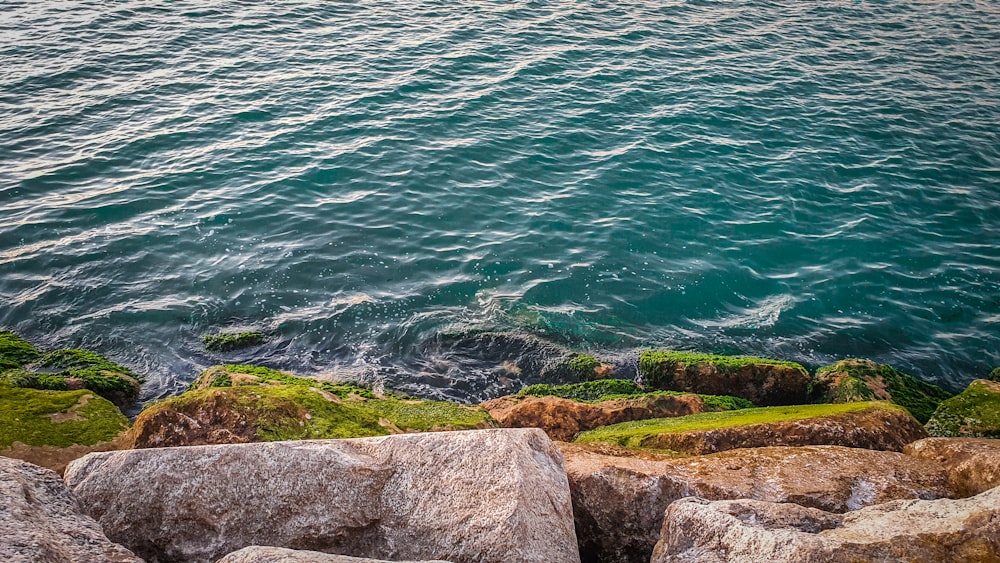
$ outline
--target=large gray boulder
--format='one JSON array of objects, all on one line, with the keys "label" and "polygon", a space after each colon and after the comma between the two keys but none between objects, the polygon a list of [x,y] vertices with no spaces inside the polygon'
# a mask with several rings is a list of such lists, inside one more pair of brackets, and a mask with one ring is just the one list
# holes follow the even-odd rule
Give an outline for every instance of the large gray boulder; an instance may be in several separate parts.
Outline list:
[{"label": "large gray boulder", "polygon": [[70,464],[64,477],[86,511],[100,522],[109,536],[151,561],[212,561],[241,548],[258,544],[380,559],[445,560],[456,562],[579,562],[563,456],[540,429],[498,429],[490,430],[399,435],[359,439],[257,443],[135,450],[92,454]]},{"label": "large gray boulder", "polygon": [[665,513],[661,539],[656,546],[650,563],[796,562],[849,563],[860,561],[905,561],[965,563],[1000,563],[1000,487],[973,497],[959,500],[906,500],[877,505],[842,515],[788,503],[775,503],[753,500],[713,501],[696,498],[683,499],[672,504]]},{"label": "large gray boulder", "polygon": [[446,561],[420,561],[392,562],[367,558],[359,558],[313,551],[301,550],[262,546],[251,546],[232,553],[220,559],[217,563],[451,563]]},{"label": "large gray boulder", "polygon": [[81,512],[75,499],[56,472],[21,461],[0,456],[0,562],[33,562],[72,563],[82,561],[101,561],[114,563],[141,562],[139,558],[123,547],[109,541],[95,520]]},{"label": "large gray boulder", "polygon": [[594,453],[574,444],[561,444],[568,474],[581,553],[583,557],[608,563],[646,563],[659,537],[665,509],[673,502],[684,497],[695,496],[715,500],[750,498],[775,502],[788,502],[838,513],[898,499],[933,499],[951,496],[945,470],[934,463],[896,453],[838,446],[777,447],[732,450],[716,454],[677,459],[654,456],[619,457]]}]

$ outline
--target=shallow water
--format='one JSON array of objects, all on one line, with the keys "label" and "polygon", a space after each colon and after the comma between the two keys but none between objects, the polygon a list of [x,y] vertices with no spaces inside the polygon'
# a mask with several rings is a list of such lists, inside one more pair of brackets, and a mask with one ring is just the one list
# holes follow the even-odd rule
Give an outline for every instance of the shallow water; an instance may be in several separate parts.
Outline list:
[{"label": "shallow water", "polygon": [[[223,361],[251,361],[307,373],[330,372],[427,396],[478,399],[492,391],[462,381],[464,366],[434,354],[437,335],[474,328],[523,331],[610,356],[649,346],[764,355],[820,365],[842,357],[864,356],[956,389],[1000,362],[1000,2],[485,2],[361,2],[193,3],[4,2],[0,13],[0,324],[47,346],[86,346],[151,376],[145,399],[176,393],[204,367]],[[200,335],[228,328],[262,328],[275,336],[262,347],[222,356],[202,349]]]}]

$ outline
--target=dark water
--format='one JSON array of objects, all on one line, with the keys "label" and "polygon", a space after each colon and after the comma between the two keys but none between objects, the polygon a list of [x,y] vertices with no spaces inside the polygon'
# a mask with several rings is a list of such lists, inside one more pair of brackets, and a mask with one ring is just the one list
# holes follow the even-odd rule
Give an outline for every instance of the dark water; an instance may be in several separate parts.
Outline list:
[{"label": "dark water", "polygon": [[[133,3],[129,2],[0,2],[0,324],[48,346],[87,346],[152,376],[145,399],[178,391],[203,367],[223,361],[253,361],[306,373],[332,372],[429,396],[475,399],[495,391],[463,380],[476,369],[435,354],[438,335],[472,328],[516,330],[608,355],[653,346],[772,356],[817,365],[846,356],[868,357],[956,389],[1000,363],[1000,2],[975,2],[213,2]],[[200,335],[229,328],[258,328],[275,335],[264,347],[222,356],[203,351]]]}]

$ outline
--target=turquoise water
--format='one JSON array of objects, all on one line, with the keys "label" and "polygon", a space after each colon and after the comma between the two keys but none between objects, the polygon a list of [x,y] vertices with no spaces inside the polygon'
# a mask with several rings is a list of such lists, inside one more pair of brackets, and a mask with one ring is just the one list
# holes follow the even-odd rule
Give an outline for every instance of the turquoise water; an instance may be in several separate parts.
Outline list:
[{"label": "turquoise water", "polygon": [[[178,392],[204,367],[222,361],[253,361],[307,373],[353,377],[423,395],[473,400],[505,391],[492,378],[435,352],[438,335],[472,329],[517,330],[612,357],[650,346],[763,355],[819,365],[847,356],[869,357],[955,389],[1000,363],[1000,2],[376,2],[216,2],[212,3],[4,2],[0,10],[0,324],[48,346],[86,346],[151,375],[145,399]],[[275,337],[261,348],[217,356],[200,347],[201,334],[239,327],[267,330]]]}]

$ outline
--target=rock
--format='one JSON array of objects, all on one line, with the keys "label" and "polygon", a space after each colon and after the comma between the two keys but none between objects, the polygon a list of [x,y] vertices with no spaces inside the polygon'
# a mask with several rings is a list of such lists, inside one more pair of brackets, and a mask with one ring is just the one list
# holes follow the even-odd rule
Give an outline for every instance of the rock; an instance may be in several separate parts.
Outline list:
[{"label": "rock", "polygon": [[80,561],[141,562],[133,553],[107,539],[97,522],[81,513],[74,498],[56,473],[21,461],[0,457],[0,560],[14,562],[30,562],[39,561],[69,563]]},{"label": "rock", "polygon": [[834,512],[842,512],[897,499],[932,499],[950,496],[945,470],[936,464],[895,453],[834,446],[780,447],[734,450],[717,454],[677,459],[655,456],[621,458],[593,453],[575,444],[560,444],[565,457],[581,554],[585,561],[620,562],[647,562],[659,537],[664,511],[672,502],[691,495],[714,500],[749,498],[777,502],[789,502]]},{"label": "rock", "polygon": [[901,407],[887,403],[858,403],[773,407],[701,414],[682,417],[631,422],[608,426],[582,433],[577,438],[576,442],[607,442],[627,447],[663,449],[694,455],[718,452],[733,449],[773,446],[838,445],[879,450],[901,451],[906,444],[925,437],[926,433],[917,421]]},{"label": "rock", "polygon": [[156,403],[143,410],[136,419],[131,435],[132,446],[139,448],[256,442],[298,439],[350,438],[419,431],[458,430],[494,427],[495,423],[484,409],[445,402],[405,399],[391,395],[380,397],[361,387],[293,376],[269,369],[253,366],[228,365],[207,369],[186,393]]},{"label": "rock", "polygon": [[[236,551],[220,559],[217,563],[393,563],[388,561],[331,554],[313,551],[299,550],[272,547],[252,546]],[[436,560],[434,561],[409,561],[396,563],[450,563],[446,561]]]},{"label": "rock", "polygon": [[1000,383],[1000,366],[992,370],[988,375],[986,379],[990,381],[996,382]]},{"label": "rock", "polygon": [[905,407],[920,423],[926,423],[941,401],[949,398],[953,395],[937,386],[916,379],[909,375],[899,372],[890,366],[861,359],[847,359],[817,370],[813,382],[812,391],[814,402],[838,403],[879,400],[890,401]]},{"label": "rock", "polygon": [[949,482],[955,494],[960,497],[973,496],[1000,485],[1000,440],[968,438],[927,438],[907,445],[902,453],[940,464],[946,469]]},{"label": "rock", "polygon": [[937,437],[969,437],[1000,438],[1000,383],[984,380],[974,380],[961,394],[942,402],[926,425],[929,435]]},{"label": "rock", "polygon": [[[120,407],[131,405],[138,397],[143,377],[124,367],[114,363],[99,355],[88,351],[76,349],[65,349],[46,354],[31,363],[27,363],[17,369],[4,369],[5,365],[10,367],[10,332],[6,338],[0,333],[0,348],[7,346],[4,358],[0,358],[0,382],[16,387],[60,391],[86,389],[90,390]],[[31,357],[30,353],[21,350],[21,359]]]},{"label": "rock", "polygon": [[571,441],[579,432],[620,422],[687,415],[702,412],[705,403],[695,394],[674,395],[660,394],[647,394],[641,396],[615,399],[594,403],[587,403],[556,397],[504,397],[480,404],[496,420],[505,427],[533,427],[543,429],[553,440]]},{"label": "rock", "polygon": [[261,345],[267,342],[268,338],[266,334],[259,331],[245,331],[243,332],[226,332],[208,335],[204,335],[202,340],[206,349],[211,351],[224,352]]},{"label": "rock", "polygon": [[62,471],[68,462],[89,452],[117,449],[123,441],[123,433],[128,427],[128,420],[114,404],[88,390],[68,391],[50,391],[13,387],[0,382],[0,455],[24,460],[57,471]]},{"label": "rock", "polygon": [[644,385],[657,389],[691,392],[703,394],[730,395],[744,398],[755,404],[764,406],[797,404],[807,402],[810,377],[804,367],[796,363],[750,357],[736,357],[668,351],[647,351],[640,354],[639,371]]},{"label": "rock", "polygon": [[661,536],[650,563],[683,562],[715,563],[744,561],[853,563],[860,561],[947,561],[951,563],[1000,563],[1000,487],[974,497],[960,500],[901,500],[869,507],[842,515],[797,505],[750,500],[711,501],[691,497],[675,502],[666,510]]},{"label": "rock", "polygon": [[87,512],[100,522],[109,536],[150,561],[212,561],[237,549],[258,544],[384,559],[443,559],[457,562],[540,561],[564,562],[579,561],[568,486],[561,454],[540,429],[499,429],[475,431],[411,434],[349,440],[281,442],[136,450],[91,454],[70,464],[65,478]]},{"label": "rock", "polygon": [[24,339],[9,331],[0,331],[0,372],[10,369],[21,368],[26,364],[37,360],[41,354],[31,343]]}]

